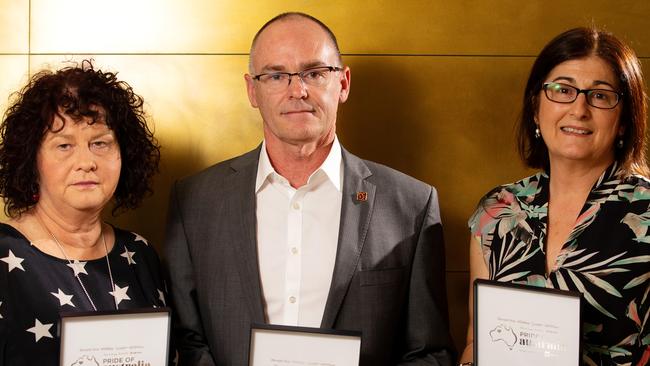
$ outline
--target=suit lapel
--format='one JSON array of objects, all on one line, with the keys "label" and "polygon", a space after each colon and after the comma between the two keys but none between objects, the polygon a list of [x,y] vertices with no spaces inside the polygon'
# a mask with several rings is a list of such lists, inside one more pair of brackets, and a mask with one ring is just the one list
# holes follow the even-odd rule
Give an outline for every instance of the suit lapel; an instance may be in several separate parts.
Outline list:
[{"label": "suit lapel", "polygon": [[230,209],[229,211],[232,215],[234,234],[230,239],[239,244],[234,250],[238,261],[236,265],[241,278],[243,290],[247,294],[252,321],[263,324],[265,320],[259,270],[256,237],[256,207],[255,184],[260,147],[258,148],[231,163],[232,174],[228,186],[233,188],[232,194],[228,197]]},{"label": "suit lapel", "polygon": [[370,170],[362,160],[342,149],[344,169],[344,175],[340,224],[336,260],[330,289],[321,324],[322,328],[333,328],[341,306],[359,262],[374,205],[376,186],[365,179],[371,175]]}]

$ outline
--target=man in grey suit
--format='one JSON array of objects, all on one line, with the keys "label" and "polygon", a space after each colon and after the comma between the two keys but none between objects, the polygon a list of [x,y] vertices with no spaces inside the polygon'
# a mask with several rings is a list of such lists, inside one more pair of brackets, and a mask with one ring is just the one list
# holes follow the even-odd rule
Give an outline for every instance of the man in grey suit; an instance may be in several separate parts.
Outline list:
[{"label": "man in grey suit", "polygon": [[265,323],[362,331],[361,365],[452,365],[454,354],[448,330],[445,285],[444,248],[436,191],[432,187],[380,164],[362,160],[341,147],[335,133],[338,104],[346,101],[350,90],[350,68],[343,66],[336,39],[321,21],[302,13],[284,13],[267,22],[254,37],[250,55],[250,73],[244,76],[251,105],[262,113],[264,141],[251,152],[213,166],[173,185],[165,247],[175,319],[175,337],[182,365],[247,365],[251,323]]}]

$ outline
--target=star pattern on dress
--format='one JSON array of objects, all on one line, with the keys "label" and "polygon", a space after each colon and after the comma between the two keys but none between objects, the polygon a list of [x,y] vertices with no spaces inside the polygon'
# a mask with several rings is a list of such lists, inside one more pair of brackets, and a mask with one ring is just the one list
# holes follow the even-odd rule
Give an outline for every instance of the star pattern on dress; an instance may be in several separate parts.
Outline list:
[{"label": "star pattern on dress", "polygon": [[131,232],[135,237],[134,241],[136,242],[139,241],[143,242],[146,245],[148,245],[148,241],[145,238],[134,232]]},{"label": "star pattern on dress", "polygon": [[45,337],[49,338],[53,338],[49,330],[52,326],[54,324],[45,324],[41,323],[38,319],[35,319],[35,322],[34,327],[27,329],[26,331],[33,333],[35,336],[35,342],[38,342],[41,338]]},{"label": "star pattern on dress", "polygon": [[134,261],[133,257],[135,254],[135,252],[131,252],[127,250],[129,249],[125,247],[124,249],[124,253],[123,253],[119,255],[126,258],[129,265],[134,264],[136,264],[135,259]]},{"label": "star pattern on dress", "polygon": [[110,291],[109,294],[110,294],[115,298],[116,306],[120,304],[123,300],[131,300],[127,293],[129,286],[126,286],[122,288],[117,285],[115,285],[115,289],[114,291]]},{"label": "star pattern on dress", "polygon": [[60,306],[69,305],[73,307],[77,307],[71,301],[74,295],[68,295],[66,294],[59,288],[57,293],[51,292],[52,295],[56,297],[59,301],[60,302]]},{"label": "star pattern on dress", "polygon": [[73,269],[75,277],[76,276],[80,274],[84,274],[88,275],[87,270],[86,272],[85,265],[88,263],[84,261],[80,261],[75,259],[75,260],[71,261],[73,262],[66,265]]},{"label": "star pattern on dress", "polygon": [[7,257],[1,258],[0,259],[2,261],[8,264],[8,272],[11,272],[12,270],[17,268],[23,271],[25,271],[21,263],[24,261],[24,258],[16,257],[10,249]]},{"label": "star pattern on dress", "polygon": [[158,299],[162,302],[163,306],[166,306],[166,303],[164,294],[161,290],[157,290],[159,295]]}]

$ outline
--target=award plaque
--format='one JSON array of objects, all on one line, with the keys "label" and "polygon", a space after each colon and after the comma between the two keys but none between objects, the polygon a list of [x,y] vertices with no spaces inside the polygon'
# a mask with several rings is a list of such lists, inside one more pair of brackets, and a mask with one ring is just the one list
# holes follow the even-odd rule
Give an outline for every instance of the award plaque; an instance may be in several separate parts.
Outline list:
[{"label": "award plaque", "polygon": [[170,327],[170,310],[166,308],[148,308],[128,310],[92,312],[69,312],[61,313],[60,334],[61,343],[60,348],[60,366],[113,366],[126,365],[149,366],[166,366],[168,362]]},{"label": "award plaque", "polygon": [[493,365],[508,366],[575,366],[580,365],[581,355],[581,293],[478,279],[474,283],[474,361],[476,366],[489,366]]},{"label": "award plaque", "polygon": [[253,324],[251,330],[249,360],[249,366],[298,366],[302,365],[317,366],[359,366],[361,338],[361,332],[353,331],[345,331],[315,328]]}]

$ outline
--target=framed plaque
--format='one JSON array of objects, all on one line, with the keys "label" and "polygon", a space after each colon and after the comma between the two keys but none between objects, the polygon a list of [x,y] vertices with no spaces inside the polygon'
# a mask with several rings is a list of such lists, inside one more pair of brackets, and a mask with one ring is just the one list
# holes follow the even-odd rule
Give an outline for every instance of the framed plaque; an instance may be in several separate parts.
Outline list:
[{"label": "framed plaque", "polygon": [[478,279],[474,283],[474,361],[476,366],[489,366],[493,365],[508,366],[520,365],[535,366],[576,366],[581,364],[581,307],[582,297],[579,292],[566,291]]},{"label": "framed plaque", "polygon": [[251,329],[249,360],[249,366],[298,366],[302,365],[317,366],[359,366],[361,338],[361,332],[355,331],[347,331],[313,328],[272,325],[252,324]]},{"label": "framed plaque", "polygon": [[101,366],[136,365],[141,366],[168,365],[169,342],[170,332],[170,310],[166,308],[149,308],[128,310],[91,312],[62,312],[60,327],[60,366]]}]

